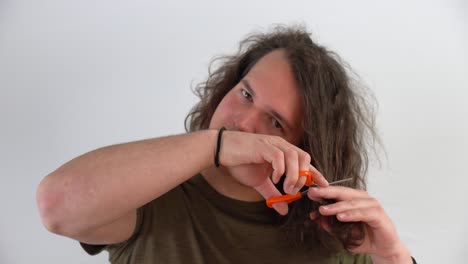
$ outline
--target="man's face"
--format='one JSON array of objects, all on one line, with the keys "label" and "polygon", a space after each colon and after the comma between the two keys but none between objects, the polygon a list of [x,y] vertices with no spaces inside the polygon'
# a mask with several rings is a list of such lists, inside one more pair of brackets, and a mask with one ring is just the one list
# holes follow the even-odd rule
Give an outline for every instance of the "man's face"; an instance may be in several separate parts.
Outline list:
[{"label": "man's face", "polygon": [[277,50],[267,54],[258,61],[247,74],[230,92],[226,94],[214,113],[210,123],[210,129],[217,129],[224,126],[229,130],[237,130],[247,132],[280,136],[295,145],[298,145],[302,132],[301,124],[302,114],[302,104],[300,98],[300,93],[293,75],[292,70],[286,58],[285,52],[281,50]]}]

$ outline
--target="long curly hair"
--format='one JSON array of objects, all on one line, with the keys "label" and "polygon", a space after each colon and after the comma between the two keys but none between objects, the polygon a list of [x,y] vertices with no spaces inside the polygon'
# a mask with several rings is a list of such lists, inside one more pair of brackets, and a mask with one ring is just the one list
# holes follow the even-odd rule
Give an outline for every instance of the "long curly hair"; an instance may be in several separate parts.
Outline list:
[{"label": "long curly hair", "polygon": [[[226,94],[244,77],[259,59],[274,50],[281,49],[286,52],[288,61],[292,68],[304,104],[304,118],[301,123],[304,131],[299,147],[310,154],[312,163],[330,182],[347,178],[353,179],[344,185],[356,189],[366,189],[365,178],[368,166],[368,151],[376,142],[380,142],[375,128],[374,107],[375,100],[371,92],[358,85],[356,76],[337,54],[313,42],[310,33],[302,26],[286,26],[280,25],[265,33],[253,33],[241,42],[237,54],[215,58],[210,65],[208,79],[196,86],[194,91],[201,100],[192,109],[185,119],[185,129],[190,132],[208,128],[211,119],[218,105]],[[350,249],[359,245],[363,241],[365,229],[362,223],[342,223],[332,216],[325,219],[331,224],[332,230],[331,234],[323,230],[308,217],[310,211],[317,210],[318,204],[308,199],[303,199],[290,205],[290,213],[281,219],[285,232],[299,244],[314,239],[327,253],[335,253],[343,248]],[[218,65],[214,71],[210,71],[216,63]],[[280,182],[277,186],[282,186]]]}]

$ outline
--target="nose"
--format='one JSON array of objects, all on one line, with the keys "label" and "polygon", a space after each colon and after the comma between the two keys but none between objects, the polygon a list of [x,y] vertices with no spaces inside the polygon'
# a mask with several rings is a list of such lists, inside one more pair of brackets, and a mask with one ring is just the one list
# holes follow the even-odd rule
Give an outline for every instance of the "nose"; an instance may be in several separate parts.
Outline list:
[{"label": "nose", "polygon": [[259,125],[260,127],[260,115],[261,114],[256,111],[247,111],[249,112],[245,112],[238,116],[238,118],[236,124],[238,130],[244,132],[252,133],[256,133],[258,130]]}]

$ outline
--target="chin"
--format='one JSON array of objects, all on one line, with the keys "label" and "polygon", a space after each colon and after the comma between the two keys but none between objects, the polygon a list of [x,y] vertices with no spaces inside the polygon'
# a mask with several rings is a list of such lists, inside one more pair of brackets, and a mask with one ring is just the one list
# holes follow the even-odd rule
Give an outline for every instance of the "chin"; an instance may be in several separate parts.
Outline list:
[{"label": "chin", "polygon": [[271,166],[268,164],[252,164],[248,165],[243,165],[231,167],[226,168],[230,175],[237,181],[241,184],[251,187],[260,185],[265,179],[270,177],[272,172]]}]

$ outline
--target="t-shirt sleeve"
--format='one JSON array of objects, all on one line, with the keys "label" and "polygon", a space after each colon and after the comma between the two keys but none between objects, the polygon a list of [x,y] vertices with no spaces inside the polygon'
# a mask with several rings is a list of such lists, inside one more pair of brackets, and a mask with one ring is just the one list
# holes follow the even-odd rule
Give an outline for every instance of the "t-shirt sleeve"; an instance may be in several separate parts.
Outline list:
[{"label": "t-shirt sleeve", "polygon": [[103,250],[108,249],[108,247],[118,248],[130,244],[135,241],[139,234],[144,221],[145,212],[147,209],[148,205],[145,205],[137,209],[137,214],[136,225],[134,230],[130,238],[125,241],[116,244],[106,245],[96,245],[88,244],[81,242],[79,242],[84,251],[90,255],[96,255],[102,252]]}]

